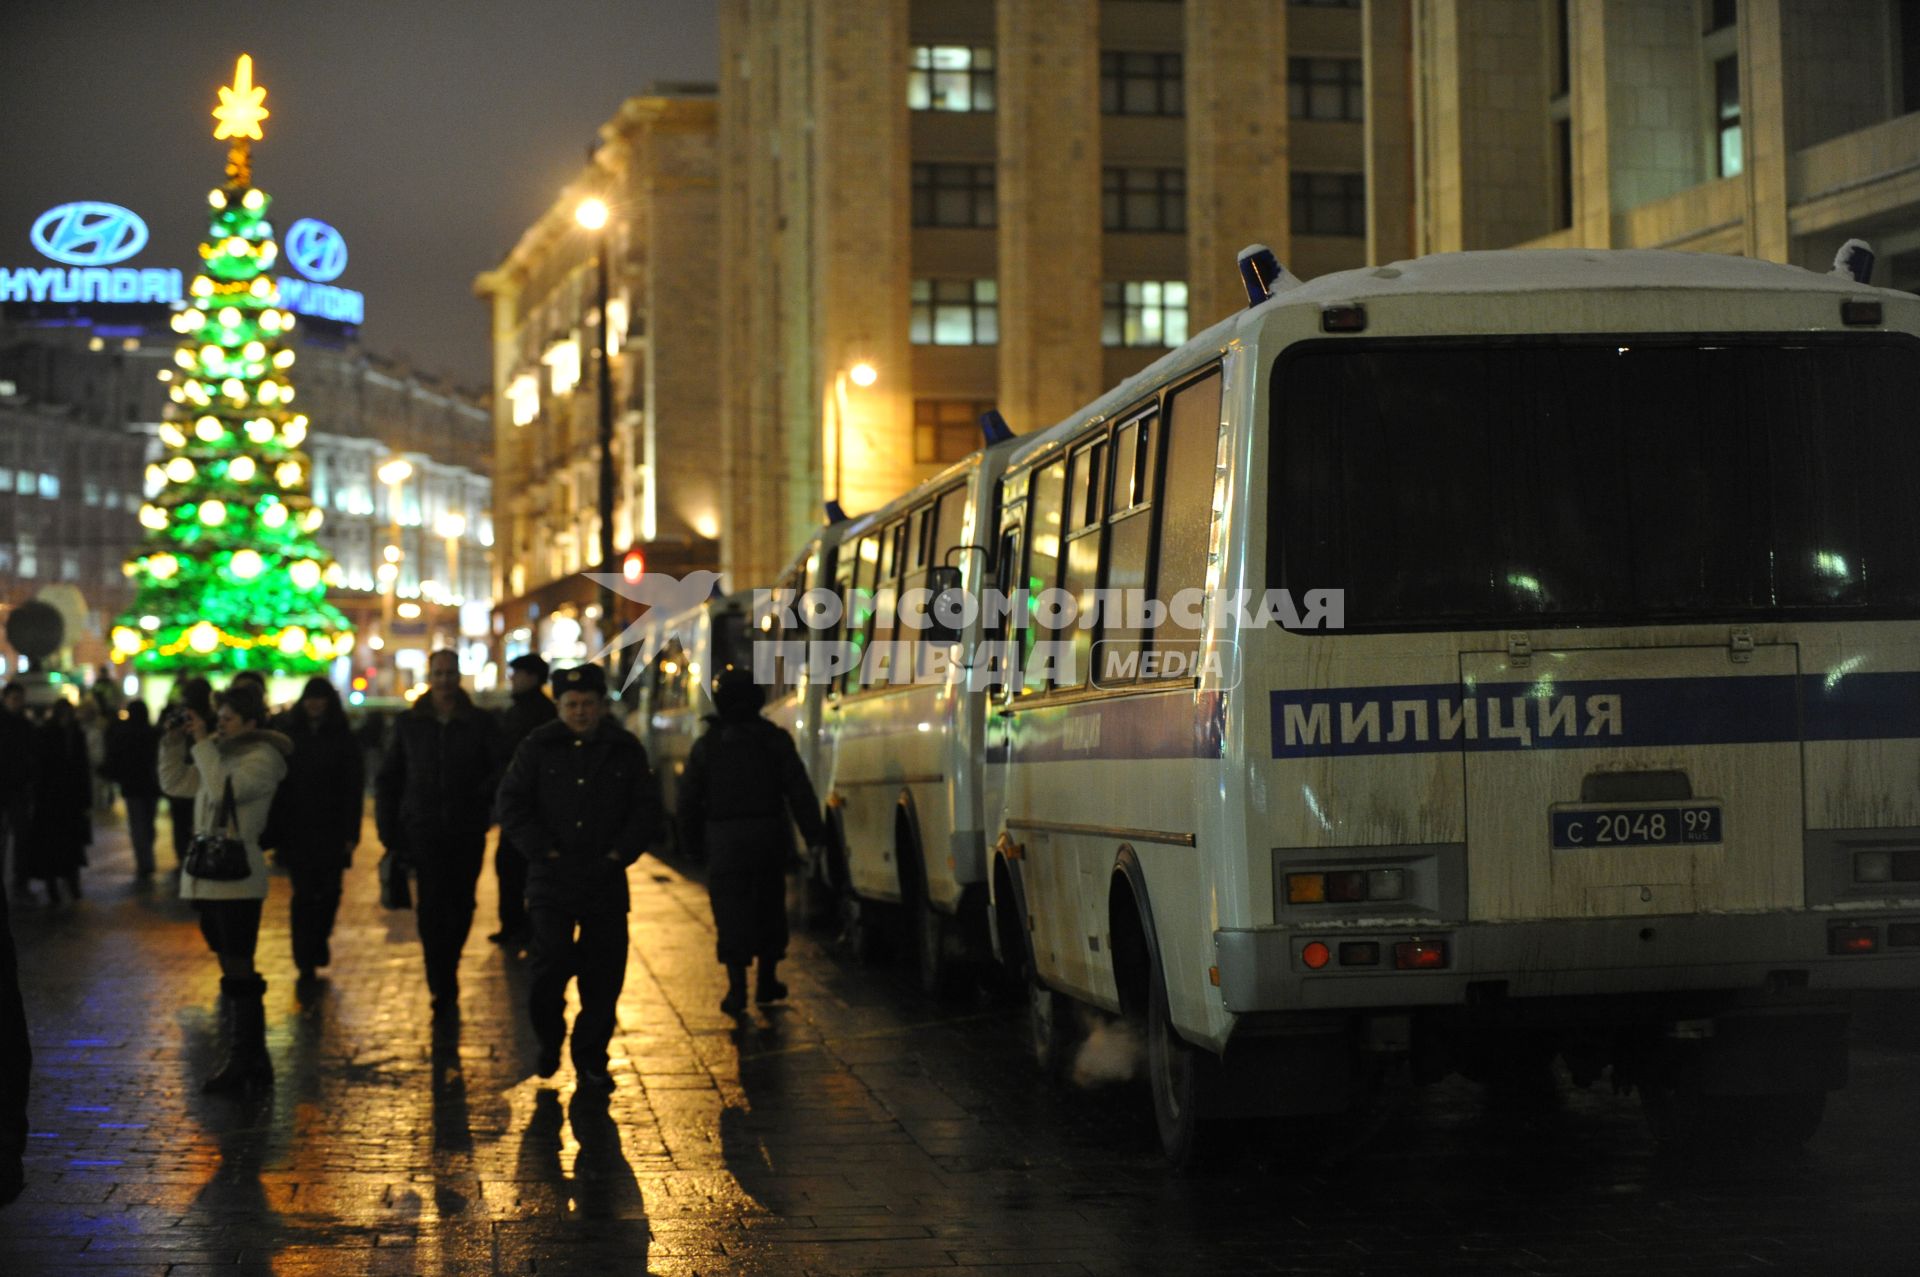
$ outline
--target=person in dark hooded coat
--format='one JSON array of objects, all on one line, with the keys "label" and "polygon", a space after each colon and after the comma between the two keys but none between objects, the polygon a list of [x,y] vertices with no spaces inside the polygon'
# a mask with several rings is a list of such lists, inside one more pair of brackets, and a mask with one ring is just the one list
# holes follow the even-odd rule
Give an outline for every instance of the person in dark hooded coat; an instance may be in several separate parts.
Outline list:
[{"label": "person in dark hooded coat", "polygon": [[528,1007],[540,1048],[539,1075],[548,1078],[558,1069],[560,1048],[565,1035],[564,1002],[568,980],[577,975],[581,1008],[573,1026],[571,1053],[578,1081],[587,1088],[611,1088],[606,1052],[616,1023],[615,1004],[624,981],[629,901],[626,872],[661,831],[662,805],[643,745],[606,714],[606,680],[600,668],[588,665],[554,672],[558,718],[532,730],[517,750],[498,792],[502,832],[528,859],[527,897],[532,933],[533,977]]},{"label": "person in dark hooded coat", "polygon": [[106,757],[102,773],[118,786],[124,804],[137,875],[145,879],[155,872],[154,850],[157,807],[162,794],[158,778],[159,729],[152,724],[146,702],[134,698],[127,704],[123,717],[109,724],[106,734]]},{"label": "person in dark hooded coat", "polygon": [[324,678],[309,679],[297,704],[274,721],[274,728],[292,740],[294,749],[286,778],[276,794],[271,823],[276,861],[289,872],[293,888],[289,914],[293,955],[301,981],[311,986],[319,968],[331,965],[330,938],[341,896],[342,880],[361,835],[365,796],[364,755],[347,721],[338,691]]},{"label": "person in dark hooded coat", "polygon": [[59,904],[63,882],[75,900],[80,896],[80,869],[87,864],[86,848],[92,843],[92,764],[85,736],[72,703],[63,700],[55,702],[48,721],[35,730],[36,786],[31,824],[32,876],[46,881],[50,903]]},{"label": "person in dark hooded coat", "polygon": [[765,693],[746,668],[730,668],[717,676],[708,731],[694,744],[679,784],[677,816],[683,850],[708,863],[710,900],[717,930],[717,958],[728,969],[729,989],[720,1009],[734,1015],[746,1008],[746,967],[757,958],[755,1000],[764,1003],[783,1000],[788,989],[777,977],[777,964],[785,957],[788,935],[785,905],[786,867],[793,850],[790,818],[811,846],[826,841],[818,800],[792,739],[785,730],[759,716]]}]

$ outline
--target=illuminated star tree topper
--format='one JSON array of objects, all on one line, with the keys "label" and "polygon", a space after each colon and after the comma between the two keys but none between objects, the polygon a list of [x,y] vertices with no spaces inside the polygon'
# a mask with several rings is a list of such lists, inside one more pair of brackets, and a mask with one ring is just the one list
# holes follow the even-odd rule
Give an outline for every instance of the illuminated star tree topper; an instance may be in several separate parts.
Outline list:
[{"label": "illuminated star tree topper", "polygon": [[115,658],[147,670],[205,671],[247,669],[302,674],[319,672],[352,649],[353,635],[344,616],[325,599],[326,586],[340,582],[340,570],[313,538],[324,516],[309,495],[310,464],[301,448],[309,421],[291,408],[296,392],[288,373],[296,353],[282,344],[296,320],[280,306],[271,271],[279,251],[266,216],[270,198],[251,185],[249,142],[262,139],[265,89],[253,83],[251,57],[240,56],[232,86],[221,88],[214,137],[230,141],[226,184],[209,193],[209,231],[199,247],[204,264],[172,326],[183,336],[171,369],[162,371],[172,402],[158,431],[166,454],[147,468],[147,501],[139,511],[146,538],[124,569],[137,586],[134,606],[118,620],[112,635]]}]

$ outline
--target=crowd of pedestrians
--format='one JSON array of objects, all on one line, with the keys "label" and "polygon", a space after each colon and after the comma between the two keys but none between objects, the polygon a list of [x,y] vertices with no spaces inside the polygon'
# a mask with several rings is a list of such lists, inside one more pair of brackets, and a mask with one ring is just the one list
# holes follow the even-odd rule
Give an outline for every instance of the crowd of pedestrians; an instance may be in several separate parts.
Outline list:
[{"label": "crowd of pedestrians", "polygon": [[[95,707],[97,742],[72,704],[60,699],[36,720],[16,683],[0,694],[0,786],[0,1161],[0,1205],[19,1194],[30,1058],[4,887],[25,896],[44,883],[50,906],[80,894],[100,782],[120,791],[138,880],[155,878],[157,812],[168,807],[180,898],[190,902],[219,972],[223,1061],[202,1086],[211,1094],[269,1087],[274,1071],[265,1036],[266,983],[255,960],[273,866],[291,879],[289,918],[297,997],[306,1000],[332,962],[330,940],[345,875],[359,842],[369,788],[386,871],[407,875],[436,1029],[458,1029],[460,956],[470,932],[489,827],[498,822],[499,929],[488,938],[532,959],[528,1013],[538,1045],[537,1074],[553,1077],[566,1045],[582,1088],[611,1089],[608,1055],[628,953],[626,869],[668,832],[658,788],[642,744],[609,715],[606,678],[596,665],[554,671],[532,654],[511,663],[512,705],[497,717],[481,710],[462,687],[456,654],[442,650],[430,656],[426,690],[405,713],[352,729],[336,688],[316,677],[281,714],[269,712],[265,679],[244,671],[217,694],[206,678],[181,679],[156,725],[144,703]],[[744,671],[727,671],[715,685],[716,714],[690,757],[677,814],[682,847],[708,860],[719,959],[731,977],[723,1011],[744,1010],[748,966],[758,963],[754,999],[765,1004],[787,996],[776,970],[788,943],[783,894],[793,820],[809,840],[824,837],[818,803],[789,736],[760,717],[761,693]],[[575,980],[581,1004],[568,1041],[566,989]]]}]

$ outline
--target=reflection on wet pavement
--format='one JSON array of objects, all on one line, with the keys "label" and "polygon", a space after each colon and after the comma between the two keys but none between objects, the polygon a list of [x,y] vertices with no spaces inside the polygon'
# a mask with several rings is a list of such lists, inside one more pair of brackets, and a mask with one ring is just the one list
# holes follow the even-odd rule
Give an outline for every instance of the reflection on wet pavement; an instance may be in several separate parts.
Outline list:
[{"label": "reflection on wet pavement", "polygon": [[1908,1148],[1920,1120],[1920,1046],[1910,1004],[1885,998],[1862,1015],[1852,1083],[1807,1151],[1787,1157],[1690,1158],[1665,1152],[1645,1135],[1636,1104],[1598,1087],[1502,1102],[1459,1080],[1424,1090],[1390,1089],[1369,1116],[1331,1139],[1288,1126],[1249,1124],[1221,1170],[1181,1178],[1164,1170],[1138,1099],[1123,1083],[1085,1091],[1042,1085],[1024,1054],[1024,1007],[982,994],[961,1006],[928,1002],[898,979],[799,941],[786,973],[793,1001],[734,1022],[716,1009],[724,981],[700,884],[648,859],[634,870],[633,952],[614,1047],[612,1096],[575,1089],[570,1066],[543,1084],[523,1015],[526,963],[489,945],[490,873],[463,969],[463,1015],[456,1027],[434,1029],[409,916],[379,910],[371,855],[350,876],[328,980],[296,996],[286,934],[286,882],[276,879],[260,944],[277,1087],[254,1102],[202,1096],[197,1084],[217,1059],[216,973],[187,910],[161,890],[135,890],[118,830],[106,832],[84,902],[59,911],[17,904],[14,916],[37,1055],[27,1195],[0,1214],[0,1272],[483,1273],[1226,1272],[1521,1273],[1910,1270],[1919,1179]]}]

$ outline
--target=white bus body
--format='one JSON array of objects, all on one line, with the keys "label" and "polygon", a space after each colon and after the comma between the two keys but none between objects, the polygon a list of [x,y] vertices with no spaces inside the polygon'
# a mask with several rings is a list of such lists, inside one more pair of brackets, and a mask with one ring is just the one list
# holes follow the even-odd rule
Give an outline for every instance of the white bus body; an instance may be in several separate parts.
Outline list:
[{"label": "white bus body", "polygon": [[[843,533],[832,578],[850,613],[836,632],[817,636],[845,642],[860,663],[825,687],[818,771],[844,867],[843,887],[854,910],[878,902],[903,906],[909,949],[926,988],[948,986],[964,973],[969,960],[987,954],[986,867],[980,788],[986,691],[969,687],[967,668],[981,641],[983,615],[945,636],[911,628],[898,613],[914,607],[908,592],[934,589],[936,569],[955,569],[958,588],[978,597],[988,579],[992,513],[999,476],[1015,442],[1008,440],[974,453],[914,491],[859,519]],[[882,593],[905,606],[873,608]],[[892,658],[884,673],[877,663],[881,656]]]},{"label": "white bus body", "polygon": [[1079,591],[1120,582],[1212,594],[1344,590],[1344,629],[1248,628],[1211,615],[1199,629],[1153,632],[1202,658],[1200,677],[1063,679],[997,695],[988,722],[986,783],[996,948],[1031,974],[1037,1048],[1060,1055],[1067,998],[1142,1020],[1160,1134],[1176,1160],[1191,1155],[1202,1117],[1337,1111],[1373,1065],[1410,1058],[1419,1074],[1495,1074],[1517,1054],[1559,1052],[1580,1080],[1608,1067],[1661,1110],[1771,1116],[1803,1138],[1844,1076],[1844,990],[1920,985],[1920,520],[1911,492],[1920,463],[1920,298],[1751,259],[1657,252],[1530,251],[1453,254],[1332,275],[1286,290],[1210,329],[1064,423],[1020,442],[1003,481],[1000,578]]}]

